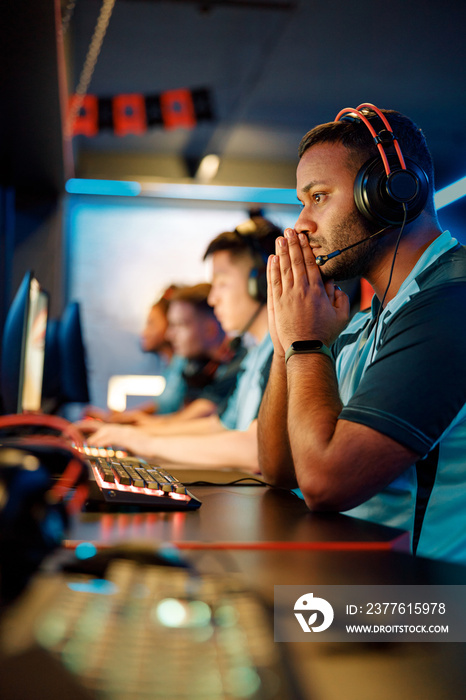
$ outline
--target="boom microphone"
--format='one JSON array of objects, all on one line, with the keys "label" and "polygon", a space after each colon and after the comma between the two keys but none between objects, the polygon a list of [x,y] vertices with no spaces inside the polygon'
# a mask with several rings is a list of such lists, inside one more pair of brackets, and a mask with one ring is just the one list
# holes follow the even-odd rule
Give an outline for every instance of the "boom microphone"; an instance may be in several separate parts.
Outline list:
[{"label": "boom microphone", "polygon": [[363,239],[352,244],[340,250],[339,249],[332,252],[327,255],[320,255],[316,257],[316,263],[319,267],[325,264],[329,260],[333,258],[338,256],[344,252],[352,248],[357,246],[381,233],[392,226],[388,226],[384,228]]}]

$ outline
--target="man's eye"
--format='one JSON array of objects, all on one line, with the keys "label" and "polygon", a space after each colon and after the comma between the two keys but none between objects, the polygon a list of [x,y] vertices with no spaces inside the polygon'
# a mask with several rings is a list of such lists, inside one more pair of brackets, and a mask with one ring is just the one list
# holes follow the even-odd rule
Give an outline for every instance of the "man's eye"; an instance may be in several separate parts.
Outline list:
[{"label": "man's eye", "polygon": [[313,195],[313,199],[315,203],[319,204],[323,202],[325,197],[325,194],[323,193],[316,193]]}]

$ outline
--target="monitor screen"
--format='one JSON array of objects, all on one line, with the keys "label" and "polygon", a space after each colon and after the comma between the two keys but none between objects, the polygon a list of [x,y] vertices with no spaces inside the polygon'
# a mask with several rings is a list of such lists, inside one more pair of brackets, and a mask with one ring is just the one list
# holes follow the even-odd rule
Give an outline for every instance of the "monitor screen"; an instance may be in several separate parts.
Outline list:
[{"label": "monitor screen", "polygon": [[48,309],[48,296],[45,291],[41,289],[37,279],[33,278],[31,282],[28,317],[24,347],[24,361],[22,365],[22,373],[20,391],[21,402],[20,407],[20,412],[31,411],[39,411],[41,407],[42,388],[44,364],[45,343]]},{"label": "monitor screen", "polygon": [[10,307],[6,320],[3,334],[0,378],[3,410],[4,413],[19,413],[25,410],[32,411],[39,410],[41,394],[48,304],[48,296],[41,288],[32,271],[28,271],[24,277]]}]

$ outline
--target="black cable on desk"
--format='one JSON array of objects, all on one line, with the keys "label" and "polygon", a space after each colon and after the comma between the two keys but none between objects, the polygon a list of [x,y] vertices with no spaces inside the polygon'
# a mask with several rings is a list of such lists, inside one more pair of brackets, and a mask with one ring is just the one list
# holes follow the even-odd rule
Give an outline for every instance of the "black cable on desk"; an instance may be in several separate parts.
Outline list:
[{"label": "black cable on desk", "polygon": [[199,480],[190,482],[184,481],[182,485],[187,487],[200,486],[233,486],[241,483],[242,482],[255,482],[250,485],[259,486],[266,486],[272,489],[283,491],[293,494],[295,497],[299,498],[293,489],[274,485],[256,477],[251,477],[241,477],[228,482],[223,481],[219,482],[204,480]]}]

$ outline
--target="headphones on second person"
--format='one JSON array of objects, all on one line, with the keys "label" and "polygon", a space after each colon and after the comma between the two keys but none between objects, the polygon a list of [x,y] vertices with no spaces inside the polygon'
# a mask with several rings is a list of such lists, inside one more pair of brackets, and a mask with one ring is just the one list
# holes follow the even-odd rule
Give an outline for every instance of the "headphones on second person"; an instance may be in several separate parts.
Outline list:
[{"label": "headphones on second person", "polygon": [[[369,129],[380,155],[372,158],[361,167],[356,176],[354,186],[354,198],[357,209],[363,216],[376,225],[387,227],[396,226],[413,221],[424,209],[429,193],[429,183],[428,176],[420,165],[411,159],[403,157],[398,141],[386,116],[371,103],[364,103],[355,108],[343,108],[336,117],[334,121],[360,121]],[[377,132],[373,125],[378,116],[384,127]],[[369,114],[369,110],[375,112],[375,116]]]},{"label": "headphones on second person", "polygon": [[267,302],[267,283],[266,270],[269,253],[265,250],[261,244],[261,240],[273,233],[278,237],[282,234],[281,230],[266,219],[258,215],[251,214],[251,218],[240,224],[233,231],[245,241],[254,260],[254,265],[250,272],[248,280],[248,293],[254,300],[264,304]]}]

